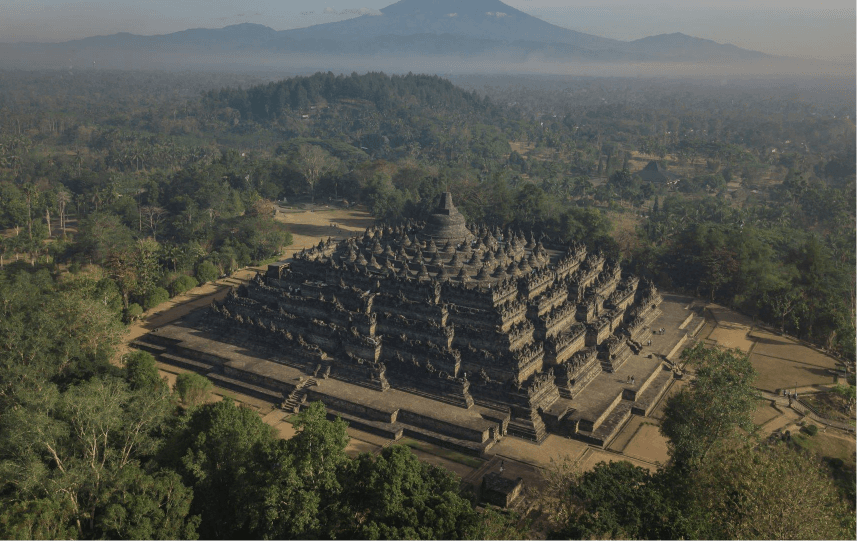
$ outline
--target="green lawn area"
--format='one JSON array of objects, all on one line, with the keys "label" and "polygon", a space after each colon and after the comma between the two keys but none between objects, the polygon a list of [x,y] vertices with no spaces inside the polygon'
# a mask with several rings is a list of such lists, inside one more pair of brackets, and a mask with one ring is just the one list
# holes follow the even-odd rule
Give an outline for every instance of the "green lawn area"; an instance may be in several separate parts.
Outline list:
[{"label": "green lawn area", "polygon": [[484,463],[483,459],[464,454],[459,452],[416,440],[406,437],[399,439],[396,443],[450,460],[474,468],[478,468]]}]

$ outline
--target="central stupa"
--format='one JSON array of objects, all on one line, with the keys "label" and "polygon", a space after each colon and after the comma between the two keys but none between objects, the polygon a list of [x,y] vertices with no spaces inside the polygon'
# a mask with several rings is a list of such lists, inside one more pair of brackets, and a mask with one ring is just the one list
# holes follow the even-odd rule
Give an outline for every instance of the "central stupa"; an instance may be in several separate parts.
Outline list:
[{"label": "central stupa", "polygon": [[418,235],[423,238],[443,242],[460,243],[473,240],[474,236],[466,226],[466,221],[464,217],[453,204],[451,192],[444,192],[439,195],[431,214],[426,221],[426,226]]}]

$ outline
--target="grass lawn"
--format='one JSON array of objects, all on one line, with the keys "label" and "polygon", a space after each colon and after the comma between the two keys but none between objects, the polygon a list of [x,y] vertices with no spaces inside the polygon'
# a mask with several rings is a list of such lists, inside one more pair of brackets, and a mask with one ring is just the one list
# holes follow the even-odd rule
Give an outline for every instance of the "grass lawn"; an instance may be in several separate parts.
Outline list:
[{"label": "grass lawn", "polygon": [[396,443],[431,454],[444,458],[451,461],[460,463],[472,468],[479,468],[485,461],[482,459],[424,442],[418,441],[411,438],[404,437],[399,440]]},{"label": "grass lawn", "polygon": [[792,435],[792,440],[798,445],[803,448],[811,451],[825,458],[838,458],[842,460],[844,464],[848,465],[853,468],[855,464],[855,441],[825,434],[820,432],[814,436],[809,435],[802,432]]}]

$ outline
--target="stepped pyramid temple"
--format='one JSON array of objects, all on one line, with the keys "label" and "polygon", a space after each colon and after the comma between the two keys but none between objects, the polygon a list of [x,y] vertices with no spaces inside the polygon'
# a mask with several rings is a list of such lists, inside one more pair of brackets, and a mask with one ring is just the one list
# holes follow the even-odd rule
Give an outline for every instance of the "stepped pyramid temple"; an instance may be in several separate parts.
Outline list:
[{"label": "stepped pyramid temple", "polygon": [[[662,334],[662,296],[652,284],[641,281],[578,242],[567,246],[550,238],[511,230],[467,225],[448,193],[443,193],[425,223],[369,228],[365,233],[339,242],[325,241],[285,262],[274,264],[248,284],[232,290],[225,299],[142,338],[134,345],[152,352],[162,361],[202,372],[219,385],[278,402],[292,412],[315,399],[356,428],[397,439],[404,435],[478,455],[507,435],[540,442],[550,433],[604,446],[633,414],[647,415],[675,374],[666,356],[641,351]],[[684,311],[666,322],[673,328],[700,319]],[[673,336],[665,347],[676,350],[684,341]]]}]

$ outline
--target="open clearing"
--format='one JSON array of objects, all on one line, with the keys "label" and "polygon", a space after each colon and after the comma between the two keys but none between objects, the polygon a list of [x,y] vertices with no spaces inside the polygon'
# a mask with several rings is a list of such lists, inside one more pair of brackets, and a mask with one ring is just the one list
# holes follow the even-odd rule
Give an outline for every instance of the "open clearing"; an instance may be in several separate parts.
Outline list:
[{"label": "open clearing", "polygon": [[823,457],[841,459],[844,463],[852,468],[855,466],[855,454],[857,451],[857,446],[853,437],[849,439],[835,432],[820,432],[814,436],[809,436],[802,433],[796,433],[793,437],[801,447],[812,451]]},{"label": "open clearing", "polygon": [[624,450],[624,454],[627,456],[644,460],[650,463],[665,464],[669,459],[667,440],[659,433],[659,427],[653,424],[643,423],[639,428],[629,443]]},{"label": "open clearing", "polygon": [[[777,394],[782,389],[789,389],[833,383],[833,377],[827,369],[785,359],[758,354],[754,352],[750,356],[751,363],[758,373],[756,388]],[[836,365],[832,363],[831,369]]]}]

